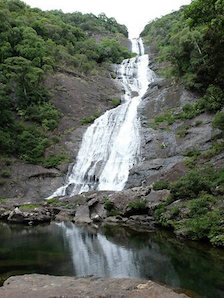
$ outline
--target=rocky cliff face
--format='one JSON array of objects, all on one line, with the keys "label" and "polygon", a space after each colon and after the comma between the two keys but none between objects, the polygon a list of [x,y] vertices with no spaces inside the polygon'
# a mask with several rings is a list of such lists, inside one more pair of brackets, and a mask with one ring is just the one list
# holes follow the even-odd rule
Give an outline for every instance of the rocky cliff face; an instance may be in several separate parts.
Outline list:
[{"label": "rocky cliff face", "polygon": [[[211,125],[214,115],[204,113],[192,119],[177,120],[173,121],[172,116],[181,112],[183,106],[194,103],[198,98],[198,96],[186,90],[182,84],[176,81],[169,79],[163,79],[158,77],[154,82],[150,84],[147,92],[144,97],[141,105],[138,109],[142,127],[141,131],[142,137],[142,158],[140,163],[131,169],[126,188],[149,185],[162,179],[167,180],[171,182],[176,180],[186,173],[187,169],[183,154],[190,150],[197,150],[201,152],[208,150],[212,144],[212,140],[217,131]],[[224,156],[221,154],[210,160],[213,164],[218,166],[224,162]],[[149,64],[152,69],[156,71],[165,66],[151,60]]]},{"label": "rocky cliff face", "polygon": [[[52,101],[61,113],[61,119],[58,127],[54,134],[58,136],[60,140],[57,144],[53,145],[47,149],[46,155],[64,154],[69,160],[56,168],[48,169],[40,165],[29,164],[19,160],[14,159],[10,165],[2,165],[2,170],[7,169],[11,174],[10,178],[1,179],[0,192],[0,197],[5,198],[10,198],[13,200],[16,198],[23,198],[24,201],[34,201],[45,198],[51,194],[53,190],[62,185],[70,162],[74,159],[78,151],[83,134],[86,129],[87,125],[81,125],[81,121],[85,118],[94,116],[94,114],[101,114],[113,107],[110,101],[113,98],[120,97],[121,91],[120,87],[115,80],[110,77],[110,73],[106,71],[102,76],[96,75],[91,77],[87,77],[65,69],[61,69],[53,74],[49,75],[46,81],[46,85],[52,94]],[[51,133],[48,137],[51,138]]]}]

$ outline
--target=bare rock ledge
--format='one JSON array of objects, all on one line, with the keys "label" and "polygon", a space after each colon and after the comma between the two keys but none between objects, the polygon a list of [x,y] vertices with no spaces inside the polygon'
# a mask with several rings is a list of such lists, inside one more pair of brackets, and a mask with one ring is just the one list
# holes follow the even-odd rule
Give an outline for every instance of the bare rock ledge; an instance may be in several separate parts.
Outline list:
[{"label": "bare rock ledge", "polygon": [[105,279],[93,277],[84,277],[80,278],[74,277],[54,276],[34,274],[29,275],[15,276],[9,278],[0,289],[0,297],[3,298],[49,298],[55,297],[66,298],[87,297],[92,298],[114,297],[118,298],[120,297],[165,298],[189,297],[188,295],[175,293],[172,289],[167,288],[149,280],[123,278],[119,279]]}]

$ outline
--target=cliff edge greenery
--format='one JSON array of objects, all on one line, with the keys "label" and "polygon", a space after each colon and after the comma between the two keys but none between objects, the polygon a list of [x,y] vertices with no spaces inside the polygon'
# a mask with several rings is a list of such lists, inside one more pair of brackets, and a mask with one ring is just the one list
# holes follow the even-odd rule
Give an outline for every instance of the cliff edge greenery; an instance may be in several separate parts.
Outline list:
[{"label": "cliff edge greenery", "polygon": [[[224,0],[194,0],[190,5],[183,7],[178,11],[155,20],[146,25],[141,35],[149,46],[152,52],[156,53],[156,60],[164,63],[165,67],[160,70],[162,76],[174,78],[182,82],[186,87],[199,95],[199,100],[192,104],[185,105],[180,112],[174,115],[168,114],[160,116],[159,121],[166,120],[171,123],[179,120],[191,119],[204,112],[214,115],[212,124],[213,128],[218,128],[217,134],[214,135],[210,149],[203,151],[191,150],[185,153],[185,165],[190,168],[188,173],[177,181],[170,184],[165,181],[160,181],[155,184],[156,189],[170,189],[170,194],[166,202],[162,203],[156,210],[155,215],[158,221],[162,226],[172,228],[176,234],[194,239],[206,239],[215,245],[224,246],[224,182],[223,175],[224,169],[221,164],[222,156],[224,149],[224,114],[223,110],[224,100]],[[214,168],[211,160],[219,156],[219,167]]]},{"label": "cliff edge greenery", "polygon": [[[0,21],[1,25],[0,32],[0,103],[1,107],[0,116],[0,155],[13,155],[32,163],[44,163],[43,157],[45,150],[50,144],[48,133],[56,128],[60,119],[60,113],[51,102],[51,94],[44,84],[46,75],[55,71],[59,68],[68,68],[79,74],[90,75],[103,69],[105,63],[119,63],[125,58],[131,57],[131,53],[116,40],[119,35],[127,36],[126,26],[118,24],[114,18],[107,18],[104,13],[96,17],[92,14],[84,15],[80,13],[65,14],[61,11],[53,11],[45,12],[35,8],[31,8],[19,0],[0,0]],[[98,43],[90,36],[95,32],[110,36]]]}]

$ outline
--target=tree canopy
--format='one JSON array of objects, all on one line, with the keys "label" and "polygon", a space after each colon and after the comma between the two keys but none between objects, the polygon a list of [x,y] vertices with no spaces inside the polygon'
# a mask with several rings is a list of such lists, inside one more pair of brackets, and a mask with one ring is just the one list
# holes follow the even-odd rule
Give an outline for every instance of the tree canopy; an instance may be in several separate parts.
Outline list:
[{"label": "tree canopy", "polygon": [[194,0],[189,6],[183,7],[178,11],[151,22],[146,26],[141,34],[149,44],[153,43],[160,55],[160,59],[171,61],[173,68],[173,74],[182,78],[186,86],[201,93],[203,95],[214,86],[220,90],[224,89],[224,36],[224,0]]}]

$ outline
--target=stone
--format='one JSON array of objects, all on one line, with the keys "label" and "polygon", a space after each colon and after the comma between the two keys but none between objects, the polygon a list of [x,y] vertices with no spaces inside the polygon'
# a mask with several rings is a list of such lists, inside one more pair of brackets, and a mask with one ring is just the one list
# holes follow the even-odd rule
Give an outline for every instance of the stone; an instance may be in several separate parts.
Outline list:
[{"label": "stone", "polygon": [[72,219],[72,215],[70,214],[69,213],[67,210],[62,210],[57,214],[56,215],[54,220],[57,221],[71,221]]},{"label": "stone", "polygon": [[0,298],[35,298],[64,297],[95,298],[99,297],[134,298],[185,298],[190,297],[182,293],[177,293],[173,290],[167,287],[158,284],[150,280],[123,278],[96,278],[95,276],[85,277],[75,277],[55,276],[35,274],[29,274],[31,275],[13,276],[6,280],[4,284],[0,289]]},{"label": "stone", "polygon": [[77,207],[76,213],[74,219],[72,220],[76,223],[88,223],[88,224],[92,222],[91,217],[90,219],[90,214],[89,207],[85,205],[80,205],[82,206]]},{"label": "stone", "polygon": [[10,222],[17,223],[34,224],[42,223],[46,222],[50,222],[52,218],[52,216],[48,209],[42,208],[35,208],[35,210],[20,210],[17,206],[15,209],[11,211],[7,219]]},{"label": "stone", "polygon": [[150,211],[151,214],[159,204],[165,201],[170,193],[170,191],[168,190],[163,190],[155,191],[153,189],[147,198],[147,204],[146,204]]},{"label": "stone", "polygon": [[94,198],[89,201],[88,202],[88,206],[91,207],[92,207],[98,203],[100,201],[96,198]]}]

